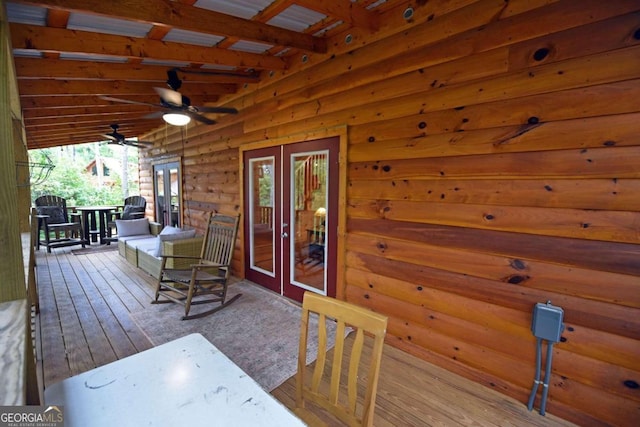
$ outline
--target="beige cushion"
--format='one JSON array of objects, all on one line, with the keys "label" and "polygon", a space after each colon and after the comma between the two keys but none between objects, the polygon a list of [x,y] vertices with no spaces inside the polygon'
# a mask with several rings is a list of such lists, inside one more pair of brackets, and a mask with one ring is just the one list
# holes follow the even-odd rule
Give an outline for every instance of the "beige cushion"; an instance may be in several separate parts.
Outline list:
[{"label": "beige cushion", "polygon": [[[159,257],[163,255],[163,241],[171,241],[187,239],[195,237],[196,231],[195,229],[186,230],[182,230],[178,228],[172,227],[165,227],[161,233],[156,237],[157,241],[154,253],[150,253],[154,256]],[[165,229],[167,231],[165,234]]]},{"label": "beige cushion", "polygon": [[125,220],[116,220],[116,224],[117,232],[119,237],[123,237],[135,235],[149,235],[151,234],[149,226],[149,222],[147,218],[141,218],[143,219]]}]

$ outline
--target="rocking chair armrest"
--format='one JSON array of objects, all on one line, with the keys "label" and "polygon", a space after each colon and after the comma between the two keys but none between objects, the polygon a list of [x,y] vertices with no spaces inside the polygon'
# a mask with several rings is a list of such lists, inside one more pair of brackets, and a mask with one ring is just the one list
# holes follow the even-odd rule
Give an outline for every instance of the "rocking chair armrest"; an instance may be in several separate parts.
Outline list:
[{"label": "rocking chair armrest", "polygon": [[173,259],[198,259],[199,261],[200,257],[199,256],[181,255],[164,255],[164,254],[160,256],[161,258],[166,259],[172,258]]}]

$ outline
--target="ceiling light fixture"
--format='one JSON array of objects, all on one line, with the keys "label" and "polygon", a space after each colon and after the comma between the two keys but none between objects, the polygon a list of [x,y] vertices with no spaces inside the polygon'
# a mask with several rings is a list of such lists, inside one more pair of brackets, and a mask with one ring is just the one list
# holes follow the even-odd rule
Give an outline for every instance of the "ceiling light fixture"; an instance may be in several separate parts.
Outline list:
[{"label": "ceiling light fixture", "polygon": [[184,126],[191,122],[191,118],[187,115],[179,113],[167,113],[162,116],[164,121],[171,125],[178,126]]}]

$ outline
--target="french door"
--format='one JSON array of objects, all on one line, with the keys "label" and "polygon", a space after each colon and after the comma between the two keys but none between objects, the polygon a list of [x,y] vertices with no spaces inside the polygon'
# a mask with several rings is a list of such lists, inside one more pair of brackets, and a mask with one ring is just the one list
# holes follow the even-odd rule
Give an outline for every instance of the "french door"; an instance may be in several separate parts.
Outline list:
[{"label": "french door", "polygon": [[244,175],[245,215],[244,227],[245,245],[245,274],[248,279],[286,296],[300,301],[305,289],[325,295],[336,296],[336,265],[339,137],[247,151],[244,154]]},{"label": "french door", "polygon": [[154,181],[154,185],[155,215],[156,221],[162,224],[162,226],[169,225],[177,227],[181,226],[180,210],[181,199],[181,171],[179,162],[171,162],[167,163],[157,164],[153,165]]}]

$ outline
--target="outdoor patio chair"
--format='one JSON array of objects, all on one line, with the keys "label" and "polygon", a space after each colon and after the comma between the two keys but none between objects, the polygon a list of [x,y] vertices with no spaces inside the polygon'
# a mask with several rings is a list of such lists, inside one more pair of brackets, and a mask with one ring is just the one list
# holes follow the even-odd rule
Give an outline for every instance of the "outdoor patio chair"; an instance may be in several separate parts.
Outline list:
[{"label": "outdoor patio chair", "polygon": [[71,215],[71,220],[67,207],[65,198],[53,195],[44,195],[39,197],[35,200],[37,224],[36,249],[39,249],[41,245],[47,247],[47,252],[50,253],[52,248],[77,245],[82,245],[83,249],[88,242],[83,237],[83,231],[79,214]]},{"label": "outdoor patio chair", "polygon": [[[302,315],[296,383],[296,407],[294,411],[297,415],[310,425],[326,425],[322,418],[308,410],[307,403],[313,403],[349,426],[373,426],[373,419],[379,371],[387,323],[387,317],[356,305],[307,291],[303,298]],[[318,315],[318,355],[311,378],[306,377],[307,369],[306,360],[310,312]],[[337,321],[336,334],[332,362],[327,364],[327,322]],[[345,334],[347,326],[355,329],[356,335],[350,352],[345,351]],[[371,355],[361,360],[365,338],[373,341]],[[342,364],[345,359],[349,360],[348,375],[342,375]],[[320,386],[323,375],[331,379],[329,388]],[[325,374],[325,364],[332,367],[330,373]],[[358,378],[364,378],[364,385],[358,385]],[[367,371],[359,374],[360,369],[364,370],[368,366]],[[358,392],[362,393],[358,399]]]},{"label": "outdoor patio chair", "polygon": [[[172,256],[162,255],[161,269],[153,303],[176,302],[184,304],[185,308],[185,314],[181,320],[197,318],[211,314],[225,307],[238,299],[241,293],[227,300],[227,284],[230,274],[230,267],[240,220],[240,216],[230,216],[210,213],[201,251],[200,257],[181,256],[177,255]],[[194,259],[190,269],[170,269],[165,267],[168,258]],[[210,303],[216,304],[215,308],[190,315],[191,306]]]},{"label": "outdoor patio chair", "polygon": [[145,198],[141,196],[130,196],[124,199],[124,204],[121,210],[109,212],[107,216],[107,228],[106,233],[108,241],[114,241],[118,239],[113,236],[113,231],[115,228],[117,234],[116,220],[121,219],[125,220],[132,219],[139,219],[145,217],[146,203],[147,203]]}]

